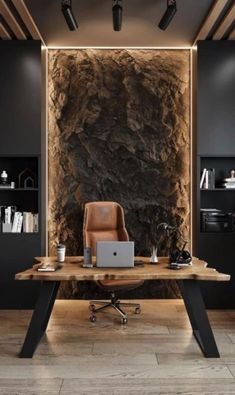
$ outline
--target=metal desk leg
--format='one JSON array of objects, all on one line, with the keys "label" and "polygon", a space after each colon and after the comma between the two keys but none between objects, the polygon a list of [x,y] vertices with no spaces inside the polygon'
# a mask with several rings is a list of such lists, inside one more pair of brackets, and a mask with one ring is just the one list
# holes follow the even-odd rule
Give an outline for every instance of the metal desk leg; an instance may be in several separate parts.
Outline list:
[{"label": "metal desk leg", "polygon": [[61,282],[53,281],[43,281],[40,292],[31,320],[25,339],[20,355],[21,358],[32,358],[38,344],[41,338],[45,332],[49,321],[54,304],[59,286]]},{"label": "metal desk leg", "polygon": [[193,333],[205,357],[210,358],[218,358],[220,357],[214,337],[207,314],[198,281],[192,280],[183,280],[179,282],[180,289],[188,315],[193,331]]}]

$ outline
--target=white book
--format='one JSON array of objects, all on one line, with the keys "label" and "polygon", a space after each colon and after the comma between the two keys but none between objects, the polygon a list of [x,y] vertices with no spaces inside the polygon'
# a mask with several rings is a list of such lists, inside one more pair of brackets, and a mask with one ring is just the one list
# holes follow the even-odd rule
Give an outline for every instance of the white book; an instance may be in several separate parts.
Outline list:
[{"label": "white book", "polygon": [[38,232],[38,214],[33,214],[33,232],[36,233]]},{"label": "white book", "polygon": [[16,233],[21,233],[23,221],[23,215],[21,212],[18,218],[17,227],[17,229]]},{"label": "white book", "polygon": [[205,212],[220,212],[222,211],[218,209],[208,208],[201,208],[200,211]]},{"label": "white book", "polygon": [[24,233],[28,233],[28,225],[27,223],[28,219],[27,221],[28,217],[28,212],[23,212],[23,231]]},{"label": "white book", "polygon": [[204,187],[205,189],[209,189],[209,172],[210,171],[206,170],[205,178],[205,182]]},{"label": "white book", "polygon": [[202,174],[200,181],[200,188],[201,190],[203,188],[204,180],[205,182],[206,170],[207,172],[206,168],[204,168]]},{"label": "white book", "polygon": [[12,233],[17,233],[17,227],[19,219],[19,218],[21,214],[20,212],[15,212],[13,222],[12,229]]},{"label": "white book", "polygon": [[11,224],[11,206],[8,206],[5,210],[5,223],[7,224]]},{"label": "white book", "polygon": [[34,222],[33,213],[30,213],[30,232],[33,233],[34,231]]}]

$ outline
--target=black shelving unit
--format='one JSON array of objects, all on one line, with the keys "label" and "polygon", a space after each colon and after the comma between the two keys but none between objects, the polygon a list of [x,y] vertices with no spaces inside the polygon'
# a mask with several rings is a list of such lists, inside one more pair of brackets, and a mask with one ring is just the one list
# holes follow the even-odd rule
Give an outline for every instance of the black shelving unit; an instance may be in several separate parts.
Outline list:
[{"label": "black shelving unit", "polygon": [[[40,255],[41,250],[41,199],[40,192],[41,188],[40,163],[40,156],[19,155],[15,156],[11,156],[0,156],[0,172],[6,170],[9,181],[15,182],[15,189],[0,189],[0,206],[15,206],[17,211],[24,212],[24,211],[37,213],[39,221],[38,232],[30,233],[24,233],[0,232],[0,248],[1,254],[0,277],[0,290],[1,294],[0,305],[1,308],[32,308],[38,291],[38,285],[21,283],[14,280],[15,273],[27,269],[32,265],[34,255]],[[35,175],[36,188],[23,188],[19,186],[19,174],[26,168],[32,170]]]},{"label": "black shelving unit", "polygon": [[[43,214],[41,209],[42,203],[41,156],[42,152],[41,141],[41,105],[42,101],[41,92],[42,81],[41,58],[41,42],[32,40],[1,40],[0,45],[1,60],[0,65],[0,117],[1,121],[0,128],[0,170],[6,170],[9,176],[9,181],[15,181],[15,189],[0,189],[0,205],[14,205],[21,211],[39,212],[39,231],[35,233],[0,233],[0,309],[22,309],[33,308],[37,299],[39,285],[34,282],[14,281],[15,273],[22,271],[32,266],[33,258],[45,254],[42,235]],[[18,174],[26,168],[33,170],[37,176],[37,185],[32,188],[26,189],[18,184]]]},{"label": "black shelving unit", "polygon": [[[0,171],[5,170],[8,175],[8,182],[14,182],[15,187],[6,189],[4,188],[0,188],[0,206],[15,206],[17,211],[24,212],[31,212],[37,214],[39,213],[40,197],[40,190],[38,186],[40,182],[40,175],[39,171],[40,165],[39,160],[39,156],[33,156],[35,157],[27,156],[9,156],[11,157],[0,156]],[[35,181],[35,187],[26,188],[21,186],[19,178],[20,173],[26,169],[32,171],[35,176],[34,183]],[[0,231],[0,235],[4,232]],[[15,234],[10,232],[9,232],[9,234]]]},{"label": "black shelving unit", "polygon": [[[207,155],[198,155],[198,180],[197,205],[198,209],[197,214],[197,241],[198,251],[197,255],[201,258],[206,260],[209,265],[224,273],[235,274],[234,261],[235,263],[235,247],[234,249],[235,232],[231,231],[215,232],[202,232],[202,224],[201,209],[216,209],[220,210],[224,213],[235,213],[235,189],[226,189],[221,187],[225,178],[229,177],[231,169],[235,169],[235,156]],[[233,297],[234,289],[234,285],[232,281],[230,284],[225,283],[215,284],[202,284],[203,291],[208,308],[232,308],[235,304]],[[200,178],[204,168],[215,168],[215,189],[200,189]]]},{"label": "black shelving unit", "polygon": [[[230,171],[235,168],[235,136],[234,132],[235,118],[234,106],[235,98],[235,69],[225,75],[226,64],[235,58],[235,42],[223,41],[199,41],[197,55],[198,62],[197,75],[197,131],[195,161],[197,174],[196,181],[196,192],[194,196],[196,227],[194,254],[207,262],[209,267],[213,267],[223,273],[231,274],[231,281],[223,283],[201,282],[202,291],[207,308],[235,308],[235,302],[235,232],[230,231],[208,232],[202,232],[200,208],[218,209],[225,213],[235,213],[235,189],[223,189],[223,179],[230,177]],[[200,178],[204,168],[208,169],[215,168],[215,188],[207,189],[200,189]]]}]

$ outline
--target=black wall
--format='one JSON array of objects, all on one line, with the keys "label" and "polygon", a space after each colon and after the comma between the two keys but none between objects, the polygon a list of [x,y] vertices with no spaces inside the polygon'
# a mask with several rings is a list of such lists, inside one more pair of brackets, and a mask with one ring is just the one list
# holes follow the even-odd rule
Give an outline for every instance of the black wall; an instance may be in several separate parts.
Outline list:
[{"label": "black wall", "polygon": [[[10,167],[19,162],[16,158],[21,157],[20,161],[30,156],[38,163],[38,192],[8,192],[0,191],[0,204],[11,204],[16,201],[25,205],[27,200],[34,199],[32,203],[38,206],[40,226],[42,224],[41,207],[41,179],[40,175],[41,159],[41,43],[37,41],[0,41],[0,159],[1,167],[8,163]],[[32,266],[34,256],[43,255],[41,226],[38,234],[6,234],[0,233],[0,308],[33,308],[36,298],[39,284],[15,281],[14,277],[15,273]]]},{"label": "black wall", "polygon": [[208,307],[217,308],[235,308],[235,265],[235,250],[234,245],[235,233],[231,232],[211,233],[203,233],[200,228],[200,208],[217,208],[227,212],[235,212],[235,190],[225,190],[221,189],[209,191],[200,191],[200,176],[203,168],[216,168],[216,176],[223,178],[229,175],[229,171],[235,168],[235,41],[201,41],[198,45],[198,76],[197,99],[197,223],[197,246],[196,255],[208,262],[209,266],[214,267],[222,272],[231,274],[233,280],[229,283],[202,284],[205,300]]}]

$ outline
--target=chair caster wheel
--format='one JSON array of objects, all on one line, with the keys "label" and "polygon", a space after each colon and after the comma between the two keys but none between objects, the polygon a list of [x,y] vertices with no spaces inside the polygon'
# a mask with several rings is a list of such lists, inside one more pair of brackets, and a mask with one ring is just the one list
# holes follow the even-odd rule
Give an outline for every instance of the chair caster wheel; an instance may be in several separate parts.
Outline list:
[{"label": "chair caster wheel", "polygon": [[89,310],[92,312],[96,311],[95,310],[95,305],[94,304],[90,304],[89,306]]},{"label": "chair caster wheel", "polygon": [[140,314],[141,312],[140,306],[139,308],[138,306],[135,310],[135,314]]},{"label": "chair caster wheel", "polygon": [[90,317],[90,321],[94,323],[94,321],[95,323],[97,319],[95,315],[91,315]]},{"label": "chair caster wheel", "polygon": [[124,318],[121,318],[121,324],[125,325],[126,323],[127,325],[128,320],[125,316]]}]

